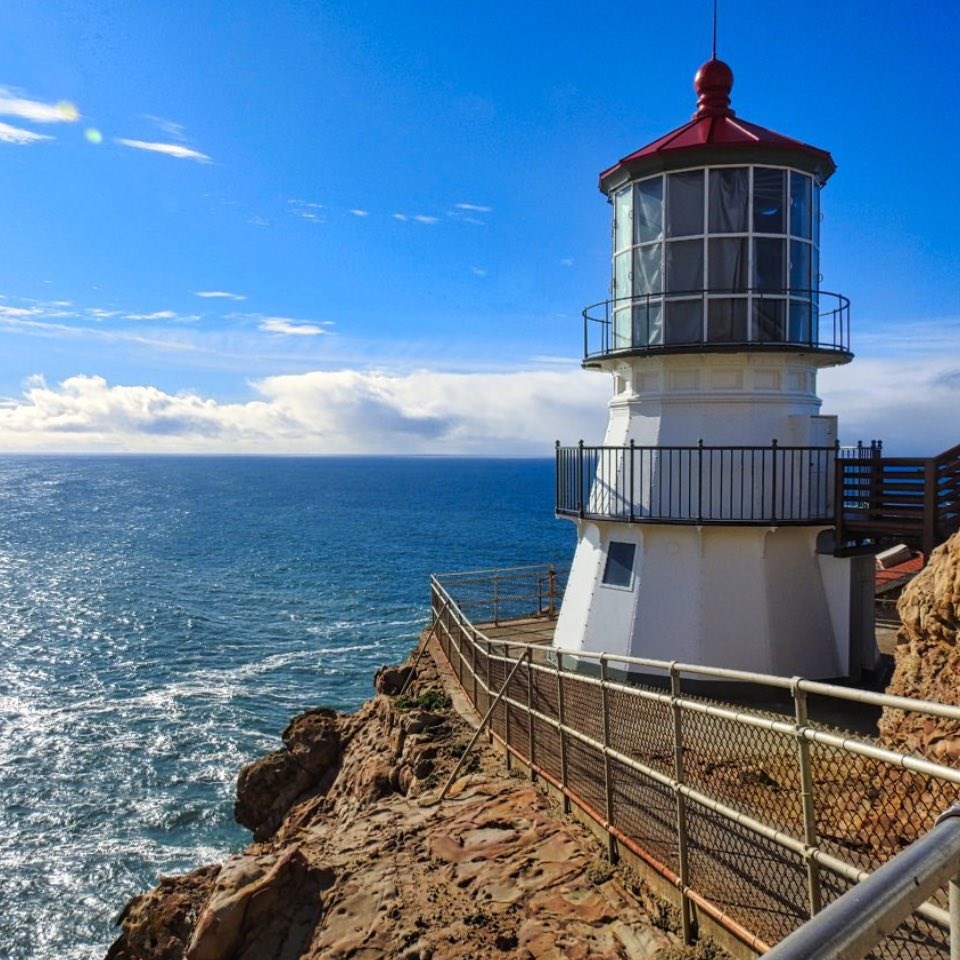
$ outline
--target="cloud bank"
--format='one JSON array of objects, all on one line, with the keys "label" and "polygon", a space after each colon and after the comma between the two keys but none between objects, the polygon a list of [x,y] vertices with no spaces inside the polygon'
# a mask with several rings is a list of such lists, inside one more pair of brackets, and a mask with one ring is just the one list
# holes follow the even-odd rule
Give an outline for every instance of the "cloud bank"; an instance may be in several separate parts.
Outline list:
[{"label": "cloud bank", "polygon": [[3,451],[256,453],[327,455],[349,453],[550,456],[554,439],[598,441],[605,425],[606,377],[589,377],[576,370],[495,374],[441,374],[425,371],[399,375],[347,370],[269,377],[252,383],[253,399],[239,403],[224,403],[192,392],[171,394],[152,386],[110,384],[101,376],[77,375],[51,387],[39,376],[27,382],[22,397],[0,401],[0,447]]}]

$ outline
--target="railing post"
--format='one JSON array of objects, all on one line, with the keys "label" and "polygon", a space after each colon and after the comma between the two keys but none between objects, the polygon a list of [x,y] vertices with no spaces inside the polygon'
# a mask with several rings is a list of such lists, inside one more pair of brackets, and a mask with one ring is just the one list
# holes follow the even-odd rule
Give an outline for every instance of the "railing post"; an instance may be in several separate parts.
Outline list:
[{"label": "railing post", "polygon": [[494,571],[493,578],[493,621],[495,625],[499,625],[499,575],[497,571]]},{"label": "railing post", "polygon": [[584,494],[583,469],[583,463],[584,443],[582,439],[578,442],[577,473],[577,491],[578,513],[579,517],[583,519],[585,513]]},{"label": "railing post", "polygon": [[923,515],[922,546],[925,562],[929,562],[930,554],[937,544],[937,475],[936,464],[934,458],[928,458],[924,464]]},{"label": "railing post", "polygon": [[703,504],[702,500],[703,494],[703,462],[704,442],[701,437],[698,441],[698,523],[702,526],[703,518]]},{"label": "railing post", "polygon": [[479,713],[478,700],[478,688],[477,665],[477,643],[475,639],[470,643],[471,659],[472,691],[472,703]]},{"label": "railing post", "polygon": [[772,441],[772,467],[771,492],[772,496],[771,509],[771,521],[774,526],[777,520],[777,502],[778,468],[777,460],[778,448],[778,442],[775,437]]},{"label": "railing post", "polygon": [[635,518],[635,441],[632,437],[629,443],[629,475],[630,479],[629,488],[629,516],[630,522],[634,522]]},{"label": "railing post", "polygon": [[[680,790],[676,791],[678,851],[681,904],[681,917],[683,941],[685,945],[691,945],[693,941],[693,927],[690,902],[686,895],[690,884],[688,854],[688,844],[685,799]],[[675,663],[671,663],[669,670],[671,689],[671,707],[673,722],[674,756],[674,774],[678,784],[684,784],[683,744],[682,735],[682,712],[680,704],[681,690],[679,673]]]},{"label": "railing post", "polygon": [[554,565],[550,564],[548,568],[548,612],[551,617],[555,615],[556,611],[556,570]]},{"label": "railing post", "polygon": [[[605,790],[605,814],[608,826],[613,824],[613,794],[609,755],[610,745],[610,729],[608,699],[608,664],[606,654],[602,654],[600,658],[600,679],[603,741],[604,786]],[[618,860],[616,841],[612,833],[608,828],[607,833],[607,854],[609,862],[614,863]]]},{"label": "railing post", "polygon": [[950,960],[960,960],[960,874],[955,874],[949,882],[949,903],[948,907],[950,920]]},{"label": "railing post", "polygon": [[[512,746],[510,734],[510,696],[508,688],[508,683],[504,683],[504,741],[508,747]],[[505,752],[505,766],[509,772],[512,768],[512,751],[508,748]],[[507,671],[506,663],[509,659],[509,648],[508,644],[504,643],[503,648],[504,665],[503,667],[505,675]]]},{"label": "railing post", "polygon": [[530,763],[530,779],[536,782],[537,776],[535,769],[535,738],[533,708],[533,687],[534,673],[532,666],[531,648],[528,647],[524,652],[527,662],[527,712],[528,734],[528,756]]},{"label": "railing post", "polygon": [[559,513],[561,508],[562,494],[562,483],[561,478],[562,474],[561,463],[561,450],[560,441],[556,439],[555,444],[555,512]]},{"label": "railing post", "polygon": [[567,774],[566,739],[563,673],[563,653],[558,650],[556,654],[557,660],[556,674],[557,682],[560,762],[560,778],[563,789],[562,804],[564,813],[570,813],[570,801],[565,791],[568,787]]},{"label": "railing post", "polygon": [[[818,848],[818,837],[814,796],[814,786],[810,755],[810,743],[802,734],[808,723],[807,694],[794,683],[792,693],[794,700],[803,815],[804,823],[804,841],[808,849],[808,853]],[[809,908],[811,916],[817,914],[823,907],[818,863],[808,854],[806,860]]]}]

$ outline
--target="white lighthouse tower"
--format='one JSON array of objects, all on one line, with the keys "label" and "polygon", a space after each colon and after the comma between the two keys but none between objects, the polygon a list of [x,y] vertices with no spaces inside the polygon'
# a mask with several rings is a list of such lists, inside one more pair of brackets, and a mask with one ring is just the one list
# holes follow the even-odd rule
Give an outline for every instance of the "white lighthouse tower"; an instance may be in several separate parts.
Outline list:
[{"label": "white lighthouse tower", "polygon": [[604,446],[557,449],[557,513],[578,523],[578,543],[553,644],[564,651],[587,650],[821,678],[855,674],[863,660],[865,635],[872,646],[872,560],[840,556],[832,537],[835,512],[836,417],[822,415],[815,387],[818,368],[850,362],[848,300],[819,289],[820,191],[835,169],[830,153],[739,119],[731,108],[732,70],[714,57],[696,73],[697,111],[691,121],[619,161],[599,176],[613,209],[613,298],[585,310],[585,367],[612,373],[613,391]]}]

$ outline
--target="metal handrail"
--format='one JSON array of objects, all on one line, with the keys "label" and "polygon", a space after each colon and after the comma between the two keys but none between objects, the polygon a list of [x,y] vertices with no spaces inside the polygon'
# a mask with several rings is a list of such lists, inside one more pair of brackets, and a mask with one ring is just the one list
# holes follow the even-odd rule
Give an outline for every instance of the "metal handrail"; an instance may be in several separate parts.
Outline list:
[{"label": "metal handrail", "polygon": [[960,958],[960,803],[950,808],[940,817],[932,830],[893,858],[775,946],[766,956],[771,960],[859,960],[891,932],[934,892],[950,880],[950,950],[952,960]]},{"label": "metal handrail", "polygon": [[[709,349],[725,350],[750,349],[803,349],[834,353],[849,359],[852,355],[850,344],[850,300],[842,294],[809,288],[712,287],[685,291],[661,291],[600,301],[584,308],[582,312],[584,328],[584,360],[592,360],[610,356],[639,355]],[[764,335],[750,327],[754,335],[741,339],[725,339],[707,336],[705,324],[698,338],[671,342],[668,319],[656,316],[665,304],[699,299],[706,305],[713,300],[736,299],[761,303],[765,301],[804,303],[811,307],[809,322],[792,331],[789,317],[785,314],[782,329],[770,331]],[[614,313],[629,309],[631,320],[630,343],[615,343],[613,320]],[[660,342],[650,342],[658,321],[664,323]],[[829,305],[821,310],[823,300]]]},{"label": "metal handrail", "polygon": [[[823,783],[823,765],[870,764],[878,779],[885,770],[899,784],[902,777],[919,777],[945,803],[955,799],[960,785],[960,770],[879,746],[868,739],[837,732],[809,720],[806,697],[856,700],[960,720],[960,708],[853,690],[821,683],[736,670],[601,653],[560,651],[508,639],[492,639],[466,617],[439,577],[431,579],[437,637],[461,684],[482,714],[500,696],[491,731],[511,755],[561,791],[565,802],[576,805],[608,832],[612,845],[631,850],[680,890],[681,896],[760,952],[768,950],[769,931],[748,929],[720,900],[711,899],[709,878],[694,871],[684,852],[696,839],[703,811],[780,849],[792,863],[805,865],[809,885],[805,899],[790,902],[794,911],[817,915],[831,890],[864,881],[883,854],[845,859],[836,835],[844,830],[828,818],[829,779]],[[687,723],[702,731],[705,721],[740,733],[725,741],[720,754],[766,742],[789,784],[796,776],[804,801],[800,822],[750,804],[738,794],[715,793],[699,774],[688,777],[681,762],[667,767],[662,758],[702,755],[705,744],[688,740]],[[629,827],[630,805],[622,806],[623,798],[646,785],[655,784],[675,797],[677,822],[673,848],[680,867],[658,858]],[[765,713],[703,698],[682,689],[681,675],[749,683],[791,692],[796,714]],[[626,716],[652,716],[649,710],[673,712],[673,734],[665,728],[635,729],[636,736],[655,738],[654,754],[637,753],[622,727]],[[934,901],[914,904],[916,916],[942,930],[950,929],[951,915]],[[661,674],[671,682],[669,691],[629,682],[625,673]],[[763,854],[754,873],[756,888],[783,898],[784,889],[762,885],[769,862]],[[775,940],[792,931],[781,926],[786,914],[776,911]],[[614,737],[608,712],[615,699],[620,732]],[[698,810],[699,825],[688,838],[686,820]],[[502,680],[521,661],[514,685]],[[746,859],[736,869],[750,867]]]}]

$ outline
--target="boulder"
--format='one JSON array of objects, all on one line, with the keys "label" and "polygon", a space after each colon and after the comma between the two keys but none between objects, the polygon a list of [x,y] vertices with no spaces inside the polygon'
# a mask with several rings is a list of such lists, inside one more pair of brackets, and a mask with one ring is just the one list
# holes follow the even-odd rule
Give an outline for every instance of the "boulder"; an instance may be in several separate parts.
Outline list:
[{"label": "boulder", "polygon": [[296,716],[281,735],[285,746],[242,768],[238,777],[234,816],[238,823],[252,829],[257,840],[264,840],[273,835],[292,806],[309,791],[315,793],[325,791],[336,775],[343,750],[337,712],[324,708],[317,708]]}]

